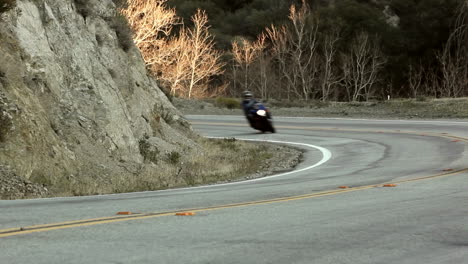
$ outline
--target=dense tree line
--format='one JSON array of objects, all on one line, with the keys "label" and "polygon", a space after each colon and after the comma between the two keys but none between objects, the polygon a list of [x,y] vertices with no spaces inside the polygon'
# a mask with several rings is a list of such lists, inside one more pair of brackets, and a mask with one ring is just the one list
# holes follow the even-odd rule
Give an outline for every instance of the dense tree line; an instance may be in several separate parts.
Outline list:
[{"label": "dense tree line", "polygon": [[204,0],[193,0],[189,1],[183,0],[169,0],[168,5],[175,8],[180,17],[190,25],[190,17],[195,13],[197,9],[202,9],[207,12],[210,22],[212,33],[216,36],[217,47],[228,50],[231,46],[231,41],[235,38],[241,36],[254,39],[267,27],[273,24],[278,24],[287,20],[288,11],[291,4],[300,4],[299,0]]},{"label": "dense tree line", "polygon": [[421,96],[444,97],[468,96],[467,33],[468,9],[466,0],[272,0],[163,0],[166,8],[175,11],[178,21],[171,25],[172,30],[168,38],[176,38],[188,29],[196,27],[192,16],[203,9],[208,19],[205,29],[209,31],[212,53],[221,55],[219,64],[225,69],[205,78],[200,86],[214,86],[203,91],[223,91],[229,95],[238,96],[243,89],[253,90],[263,98],[280,98],[310,100],[335,100],[352,101],[401,97],[417,97]]},{"label": "dense tree line", "polygon": [[16,4],[16,0],[0,0],[0,15],[5,12],[13,8]]},{"label": "dense tree line", "polygon": [[[127,10],[127,15],[134,33],[134,41],[141,50],[149,69],[171,93],[181,96],[215,96],[221,93],[238,96],[243,89],[252,89],[261,97],[313,100],[340,100],[345,101],[379,99],[390,97],[455,97],[468,96],[468,0],[113,0],[118,6]],[[14,8],[16,0],[0,0],[0,14]],[[73,2],[86,4],[87,0],[76,0]]]}]

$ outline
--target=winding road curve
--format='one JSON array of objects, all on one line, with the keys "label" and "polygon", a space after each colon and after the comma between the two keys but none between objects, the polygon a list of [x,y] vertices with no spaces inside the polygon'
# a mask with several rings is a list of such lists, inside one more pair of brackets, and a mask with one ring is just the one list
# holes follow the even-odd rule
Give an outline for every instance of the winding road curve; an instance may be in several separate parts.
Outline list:
[{"label": "winding road curve", "polygon": [[[468,263],[468,121],[435,121],[294,118],[276,117],[277,134],[259,134],[247,127],[242,116],[188,116],[195,129],[206,136],[282,142],[299,145],[306,150],[305,159],[295,171],[249,181],[164,191],[81,197],[7,201],[0,201],[0,263],[268,263],[370,263],[426,263]],[[115,215],[120,211],[132,211],[132,215]],[[196,215],[175,216],[179,212],[191,212]]]}]

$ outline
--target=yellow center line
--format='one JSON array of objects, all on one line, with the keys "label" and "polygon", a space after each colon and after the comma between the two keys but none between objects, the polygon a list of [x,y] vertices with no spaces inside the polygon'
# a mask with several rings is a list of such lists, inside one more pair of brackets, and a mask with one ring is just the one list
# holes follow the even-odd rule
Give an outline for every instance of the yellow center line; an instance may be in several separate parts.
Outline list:
[{"label": "yellow center line", "polygon": [[[365,190],[382,187],[383,183],[381,184],[377,184],[361,186],[339,190],[331,190],[303,195],[256,201],[223,205],[204,208],[198,208],[156,213],[136,214],[128,216],[119,216],[90,219],[55,223],[51,224],[30,226],[18,228],[0,229],[0,237],[6,237],[41,232],[78,227],[92,226],[93,225],[115,223],[125,221],[146,219],[167,216],[172,216],[179,212],[184,212],[188,211],[193,212],[203,212],[242,207],[294,201],[314,198]],[[406,180],[397,181],[391,183],[398,184],[431,179],[456,175],[468,172],[468,168],[461,170],[429,176]]]},{"label": "yellow center line", "polygon": [[[331,190],[296,196],[277,198],[273,199],[223,205],[211,207],[190,209],[173,211],[168,212],[144,213],[135,214],[127,216],[117,216],[96,218],[90,219],[61,222],[49,224],[4,229],[0,229],[0,237],[6,237],[41,232],[63,229],[113,223],[125,221],[146,219],[174,215],[179,212],[189,211],[192,212],[202,212],[250,206],[293,201],[333,195],[382,187],[384,183],[378,184],[359,186],[351,188],[338,190]],[[419,132],[407,131],[378,131],[351,129],[299,127],[286,126],[278,127],[283,128],[307,130],[322,130],[326,131],[332,130],[360,132],[385,133],[395,133],[433,136],[459,140],[464,142],[468,142],[467,138],[449,135],[445,133],[441,134]],[[468,172],[468,168],[464,169],[416,178],[391,182],[393,184],[399,184],[438,178],[452,176]],[[222,123],[194,122],[193,124],[232,126],[246,126],[242,124]]]}]

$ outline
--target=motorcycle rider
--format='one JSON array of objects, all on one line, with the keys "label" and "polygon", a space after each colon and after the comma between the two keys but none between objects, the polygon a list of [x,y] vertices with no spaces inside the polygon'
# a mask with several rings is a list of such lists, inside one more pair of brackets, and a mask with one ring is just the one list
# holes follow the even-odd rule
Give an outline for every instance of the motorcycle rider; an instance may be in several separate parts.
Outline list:
[{"label": "motorcycle rider", "polygon": [[252,92],[251,92],[247,90],[242,93],[242,95],[243,99],[241,103],[241,106],[248,121],[249,121],[250,125],[252,125],[253,119],[252,121],[253,114],[252,110],[254,110],[254,107],[256,103],[258,103],[254,98]]},{"label": "motorcycle rider", "polygon": [[[243,99],[241,103],[241,106],[248,121],[251,127],[255,129],[260,130],[264,133],[264,132],[269,131],[275,134],[275,130],[271,122],[271,115],[268,109],[261,102],[254,99],[252,92],[248,91],[245,91],[242,93]],[[264,113],[259,114],[261,109]],[[267,120],[264,119],[266,116]]]}]

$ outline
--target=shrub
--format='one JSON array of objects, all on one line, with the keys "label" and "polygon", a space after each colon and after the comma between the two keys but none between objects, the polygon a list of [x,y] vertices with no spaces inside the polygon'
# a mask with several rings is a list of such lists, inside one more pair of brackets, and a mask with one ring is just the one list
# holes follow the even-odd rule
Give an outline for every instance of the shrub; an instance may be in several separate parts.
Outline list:
[{"label": "shrub", "polygon": [[92,6],[90,2],[90,0],[74,0],[75,8],[76,6],[76,11],[84,17],[82,18],[85,18],[91,15],[92,15]]},{"label": "shrub", "polygon": [[110,19],[109,24],[110,22],[110,27],[115,31],[119,42],[120,47],[125,51],[128,51],[134,44],[132,35],[134,34],[129,26],[127,19],[122,14],[118,13]]},{"label": "shrub", "polygon": [[177,151],[172,151],[172,152],[167,154],[167,157],[170,164],[175,165],[179,163],[181,157],[180,153],[176,152]]},{"label": "shrub", "polygon": [[[118,39],[119,45],[124,51],[128,51],[134,45],[132,35],[133,33],[129,26],[126,18],[121,13],[116,10],[114,15],[110,17],[105,18],[109,25],[116,33]],[[94,0],[74,0],[75,7],[77,12],[85,18],[94,14],[95,2]],[[126,1],[122,0],[114,0],[115,5],[119,8],[125,7]],[[102,44],[102,40],[98,36],[95,40]]]},{"label": "shrub", "polygon": [[428,97],[424,96],[418,96],[417,98],[416,96],[416,101],[421,102],[425,102],[429,101]]},{"label": "shrub", "polygon": [[237,150],[238,148],[238,144],[236,139],[234,138],[224,138],[226,139],[213,140],[212,142],[217,145],[223,150]]},{"label": "shrub", "polygon": [[218,107],[222,107],[230,109],[240,108],[240,103],[237,99],[233,98],[219,97],[215,99],[215,105]]},{"label": "shrub", "polygon": [[10,130],[12,126],[12,119],[10,115],[0,107],[0,142],[3,142],[5,139],[7,134]]},{"label": "shrub", "polygon": [[165,95],[171,103],[173,103],[174,95],[171,93],[170,88],[168,88],[166,84],[163,84],[160,80],[156,80],[157,84],[157,85],[159,88]]},{"label": "shrub", "polygon": [[127,0],[112,0],[117,8],[121,9],[129,7],[128,6],[128,4]]},{"label": "shrub", "polygon": [[145,161],[154,162],[152,163],[157,163],[159,154],[159,150],[153,146],[147,141],[149,140],[145,138],[139,140],[139,147],[140,153],[143,157]]},{"label": "shrub", "polygon": [[0,0],[0,14],[8,11],[16,6],[16,0]]}]

